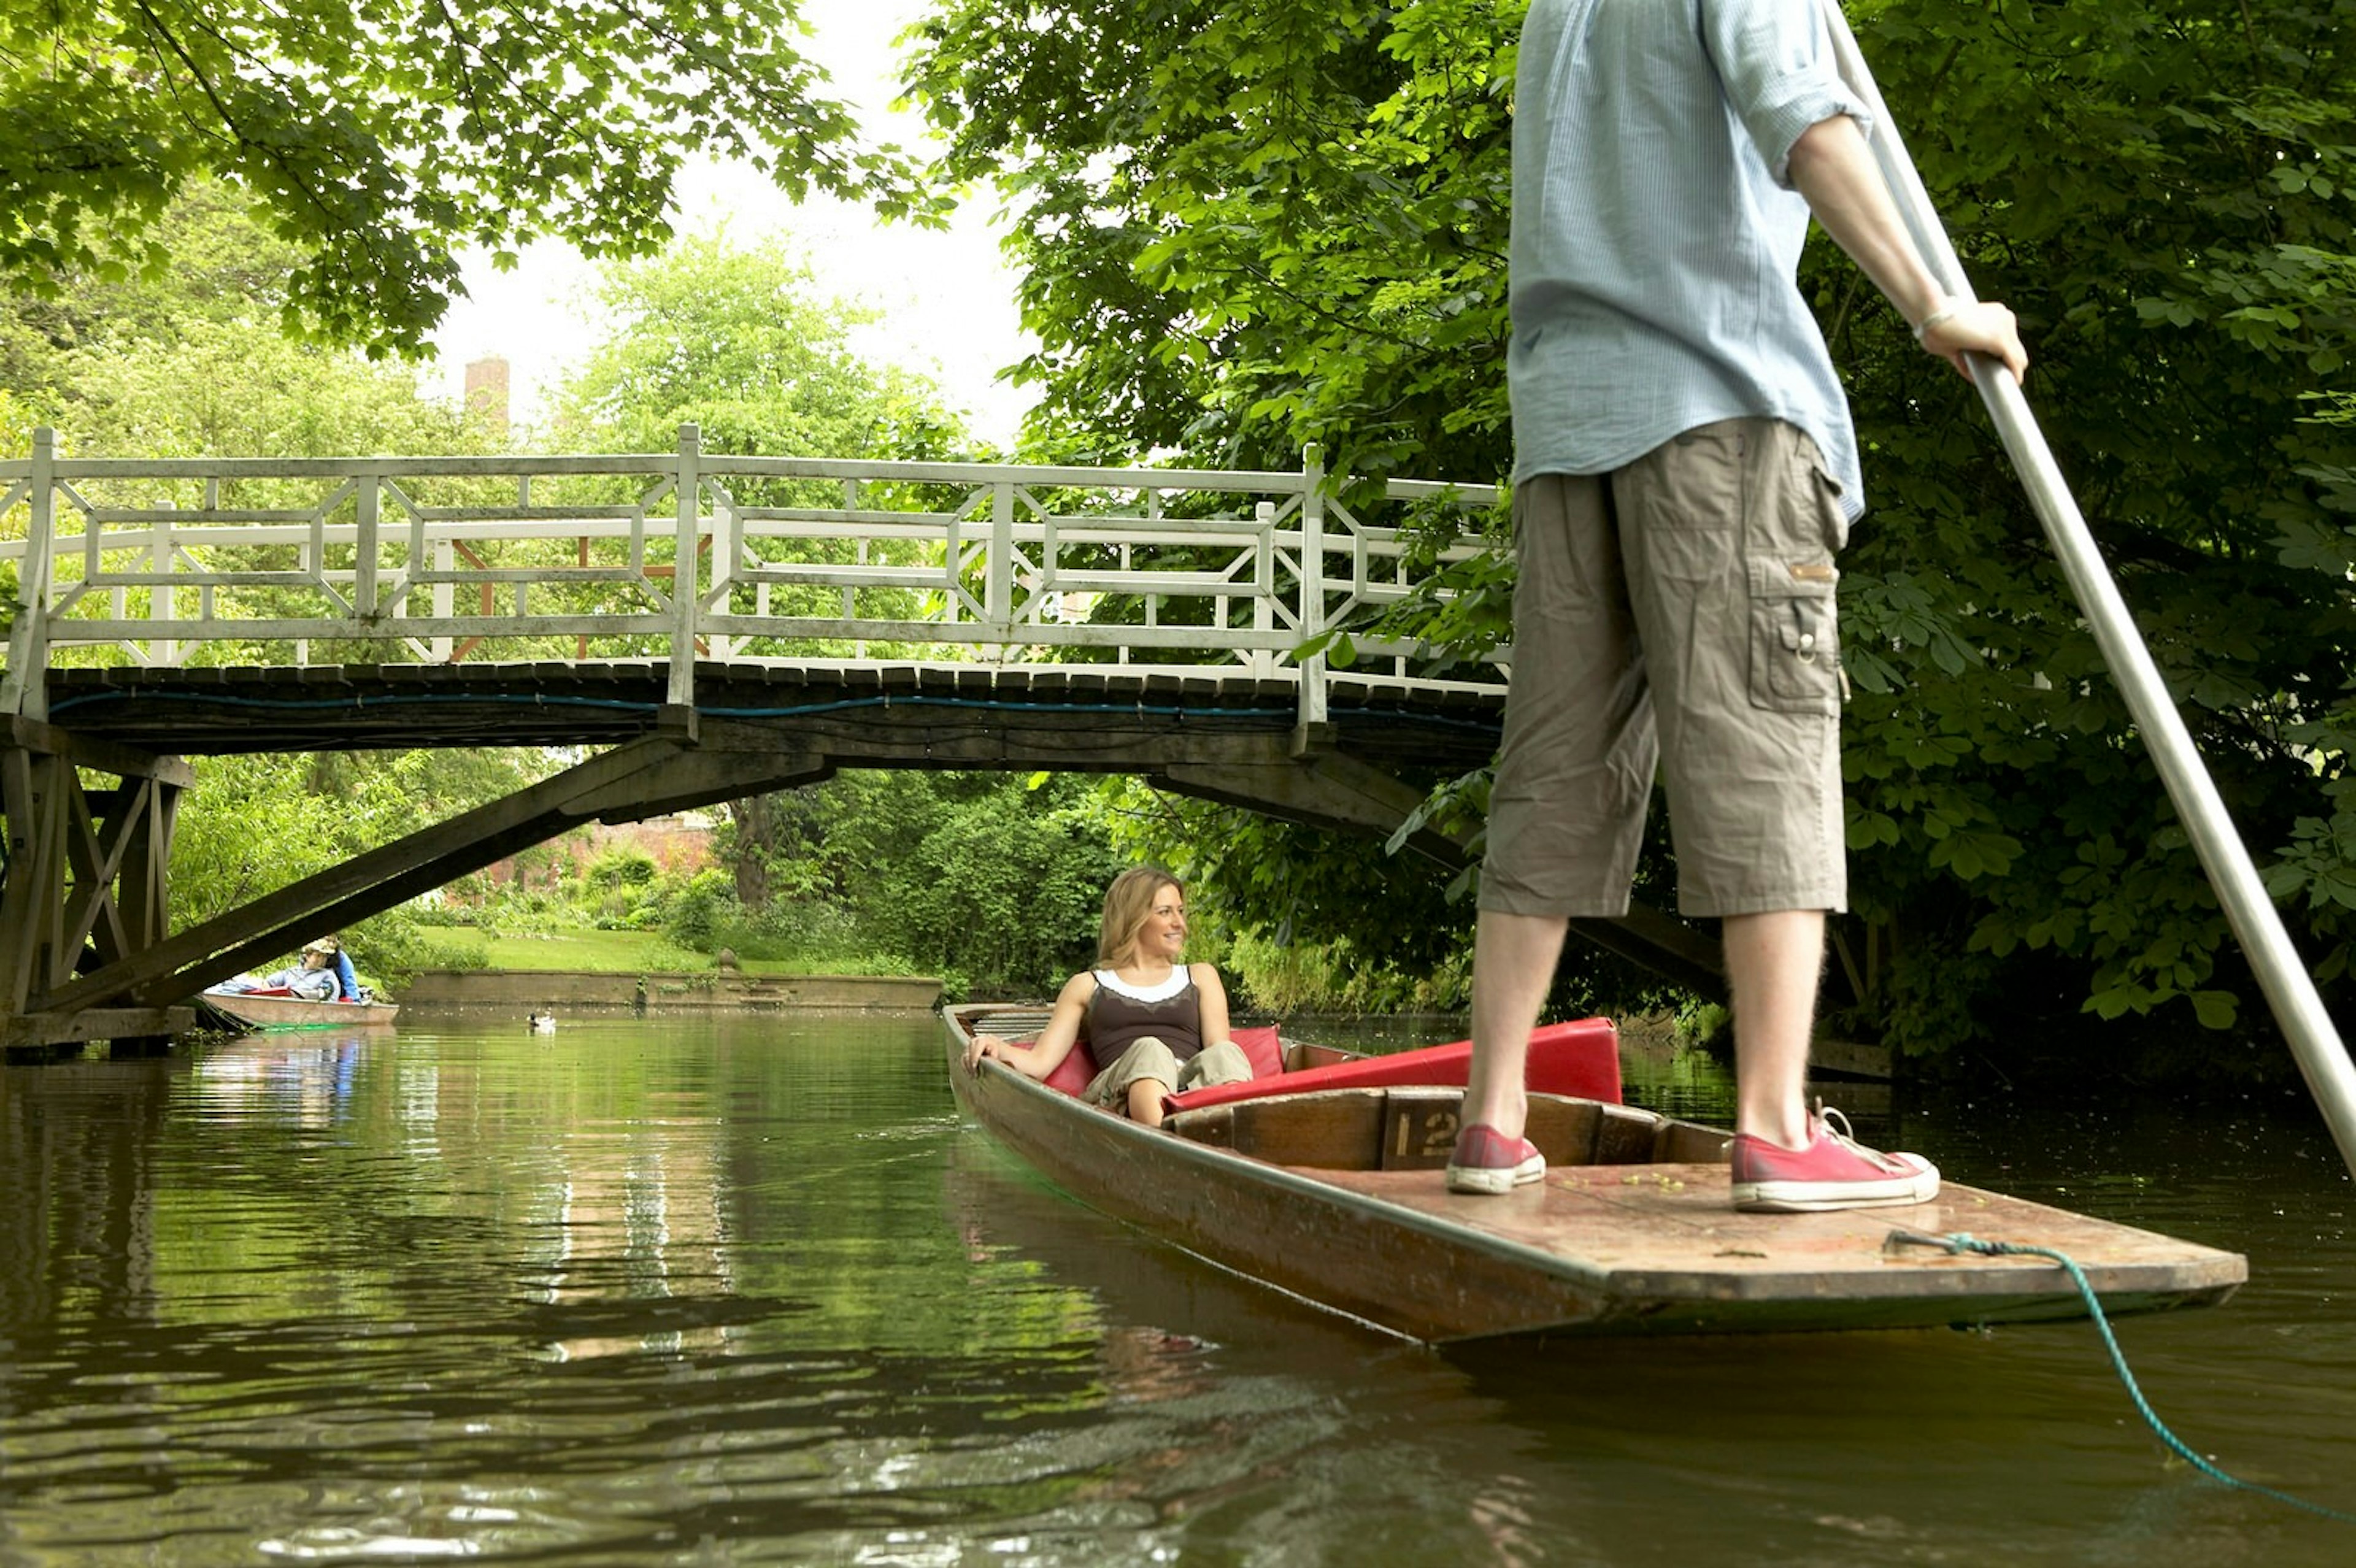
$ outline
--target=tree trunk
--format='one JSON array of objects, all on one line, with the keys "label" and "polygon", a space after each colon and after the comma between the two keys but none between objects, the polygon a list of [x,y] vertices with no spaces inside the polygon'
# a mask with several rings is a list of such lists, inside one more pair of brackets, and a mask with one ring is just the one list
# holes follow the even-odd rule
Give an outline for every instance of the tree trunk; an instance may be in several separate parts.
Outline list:
[{"label": "tree trunk", "polygon": [[732,870],[738,901],[747,912],[757,912],[766,910],[770,901],[769,859],[776,846],[777,821],[772,796],[765,795],[730,802],[728,807],[735,827]]}]

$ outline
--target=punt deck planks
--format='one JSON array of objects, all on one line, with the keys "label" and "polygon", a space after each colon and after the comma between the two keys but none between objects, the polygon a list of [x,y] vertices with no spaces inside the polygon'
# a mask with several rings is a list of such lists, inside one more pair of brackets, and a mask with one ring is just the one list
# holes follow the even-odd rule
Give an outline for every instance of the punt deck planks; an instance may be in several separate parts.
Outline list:
[{"label": "punt deck planks", "polygon": [[1616,1288],[1631,1295],[1731,1303],[1812,1298],[1828,1303],[1950,1299],[1971,1310],[1960,1298],[1988,1291],[2013,1308],[2022,1297],[2053,1296],[2059,1308],[2074,1314],[2079,1297],[2061,1266],[2040,1256],[1989,1257],[1889,1243],[1893,1230],[1937,1235],[1956,1232],[2051,1247],[2077,1261],[2105,1304],[2127,1311],[2223,1296],[2246,1276],[2239,1255],[2022,1200],[1949,1183],[1931,1204],[1812,1214],[1741,1214],[1731,1210],[1724,1165],[1582,1166],[1549,1171],[1545,1185],[1502,1198],[1450,1194],[1434,1172],[1318,1170],[1317,1179],[1522,1247],[1581,1262],[1608,1272]]}]

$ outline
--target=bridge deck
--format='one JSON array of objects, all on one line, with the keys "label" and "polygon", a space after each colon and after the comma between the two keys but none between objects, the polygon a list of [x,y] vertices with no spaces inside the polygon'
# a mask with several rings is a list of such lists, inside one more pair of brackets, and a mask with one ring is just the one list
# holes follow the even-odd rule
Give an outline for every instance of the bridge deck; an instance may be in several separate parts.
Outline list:
[{"label": "bridge deck", "polygon": [[[169,755],[414,747],[614,744],[653,733],[680,718],[665,710],[668,665],[638,662],[54,669],[49,676],[49,720],[77,733]],[[1102,771],[1121,769],[1119,734],[1151,741],[1133,760],[1141,771],[1169,756],[1173,737],[1290,731],[1298,718],[1298,685],[1290,679],[1258,679],[1213,666],[1200,676],[1068,667],[1047,668],[976,665],[798,665],[699,662],[694,677],[699,719],[750,721],[789,731],[805,723],[890,714],[894,728],[915,721],[955,727],[960,711],[991,715],[994,730],[1094,732],[1107,742],[1074,765]],[[1332,748],[1388,770],[1427,774],[1465,771],[1488,760],[1496,745],[1504,698],[1339,674],[1329,676]],[[989,765],[977,756],[944,765]]]}]

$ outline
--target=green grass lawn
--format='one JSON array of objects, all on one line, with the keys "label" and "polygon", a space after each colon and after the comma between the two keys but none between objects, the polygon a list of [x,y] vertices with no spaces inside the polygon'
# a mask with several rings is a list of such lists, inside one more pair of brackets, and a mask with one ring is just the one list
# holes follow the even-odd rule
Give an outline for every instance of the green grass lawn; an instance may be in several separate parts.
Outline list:
[{"label": "green grass lawn", "polygon": [[[500,935],[488,941],[489,968],[503,970],[548,970],[596,973],[696,973],[713,969],[713,955],[684,950],[655,933],[583,930],[546,935]],[[906,974],[906,965],[831,958],[815,964],[789,959],[746,959],[739,966],[748,974]]]}]

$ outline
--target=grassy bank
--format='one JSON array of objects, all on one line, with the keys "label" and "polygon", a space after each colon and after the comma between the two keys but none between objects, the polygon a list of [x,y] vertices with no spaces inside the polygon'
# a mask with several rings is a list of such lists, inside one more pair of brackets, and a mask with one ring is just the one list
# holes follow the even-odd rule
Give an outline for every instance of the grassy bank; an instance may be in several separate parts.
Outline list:
[{"label": "grassy bank", "polygon": [[[501,935],[481,939],[486,960],[478,966],[497,970],[545,970],[610,974],[708,972],[717,967],[714,955],[684,949],[656,933],[584,930],[541,935]],[[914,973],[905,963],[888,959],[864,962],[831,956],[818,964],[792,959],[744,958],[738,965],[746,974],[785,976],[821,973],[841,975],[902,975]]]}]

